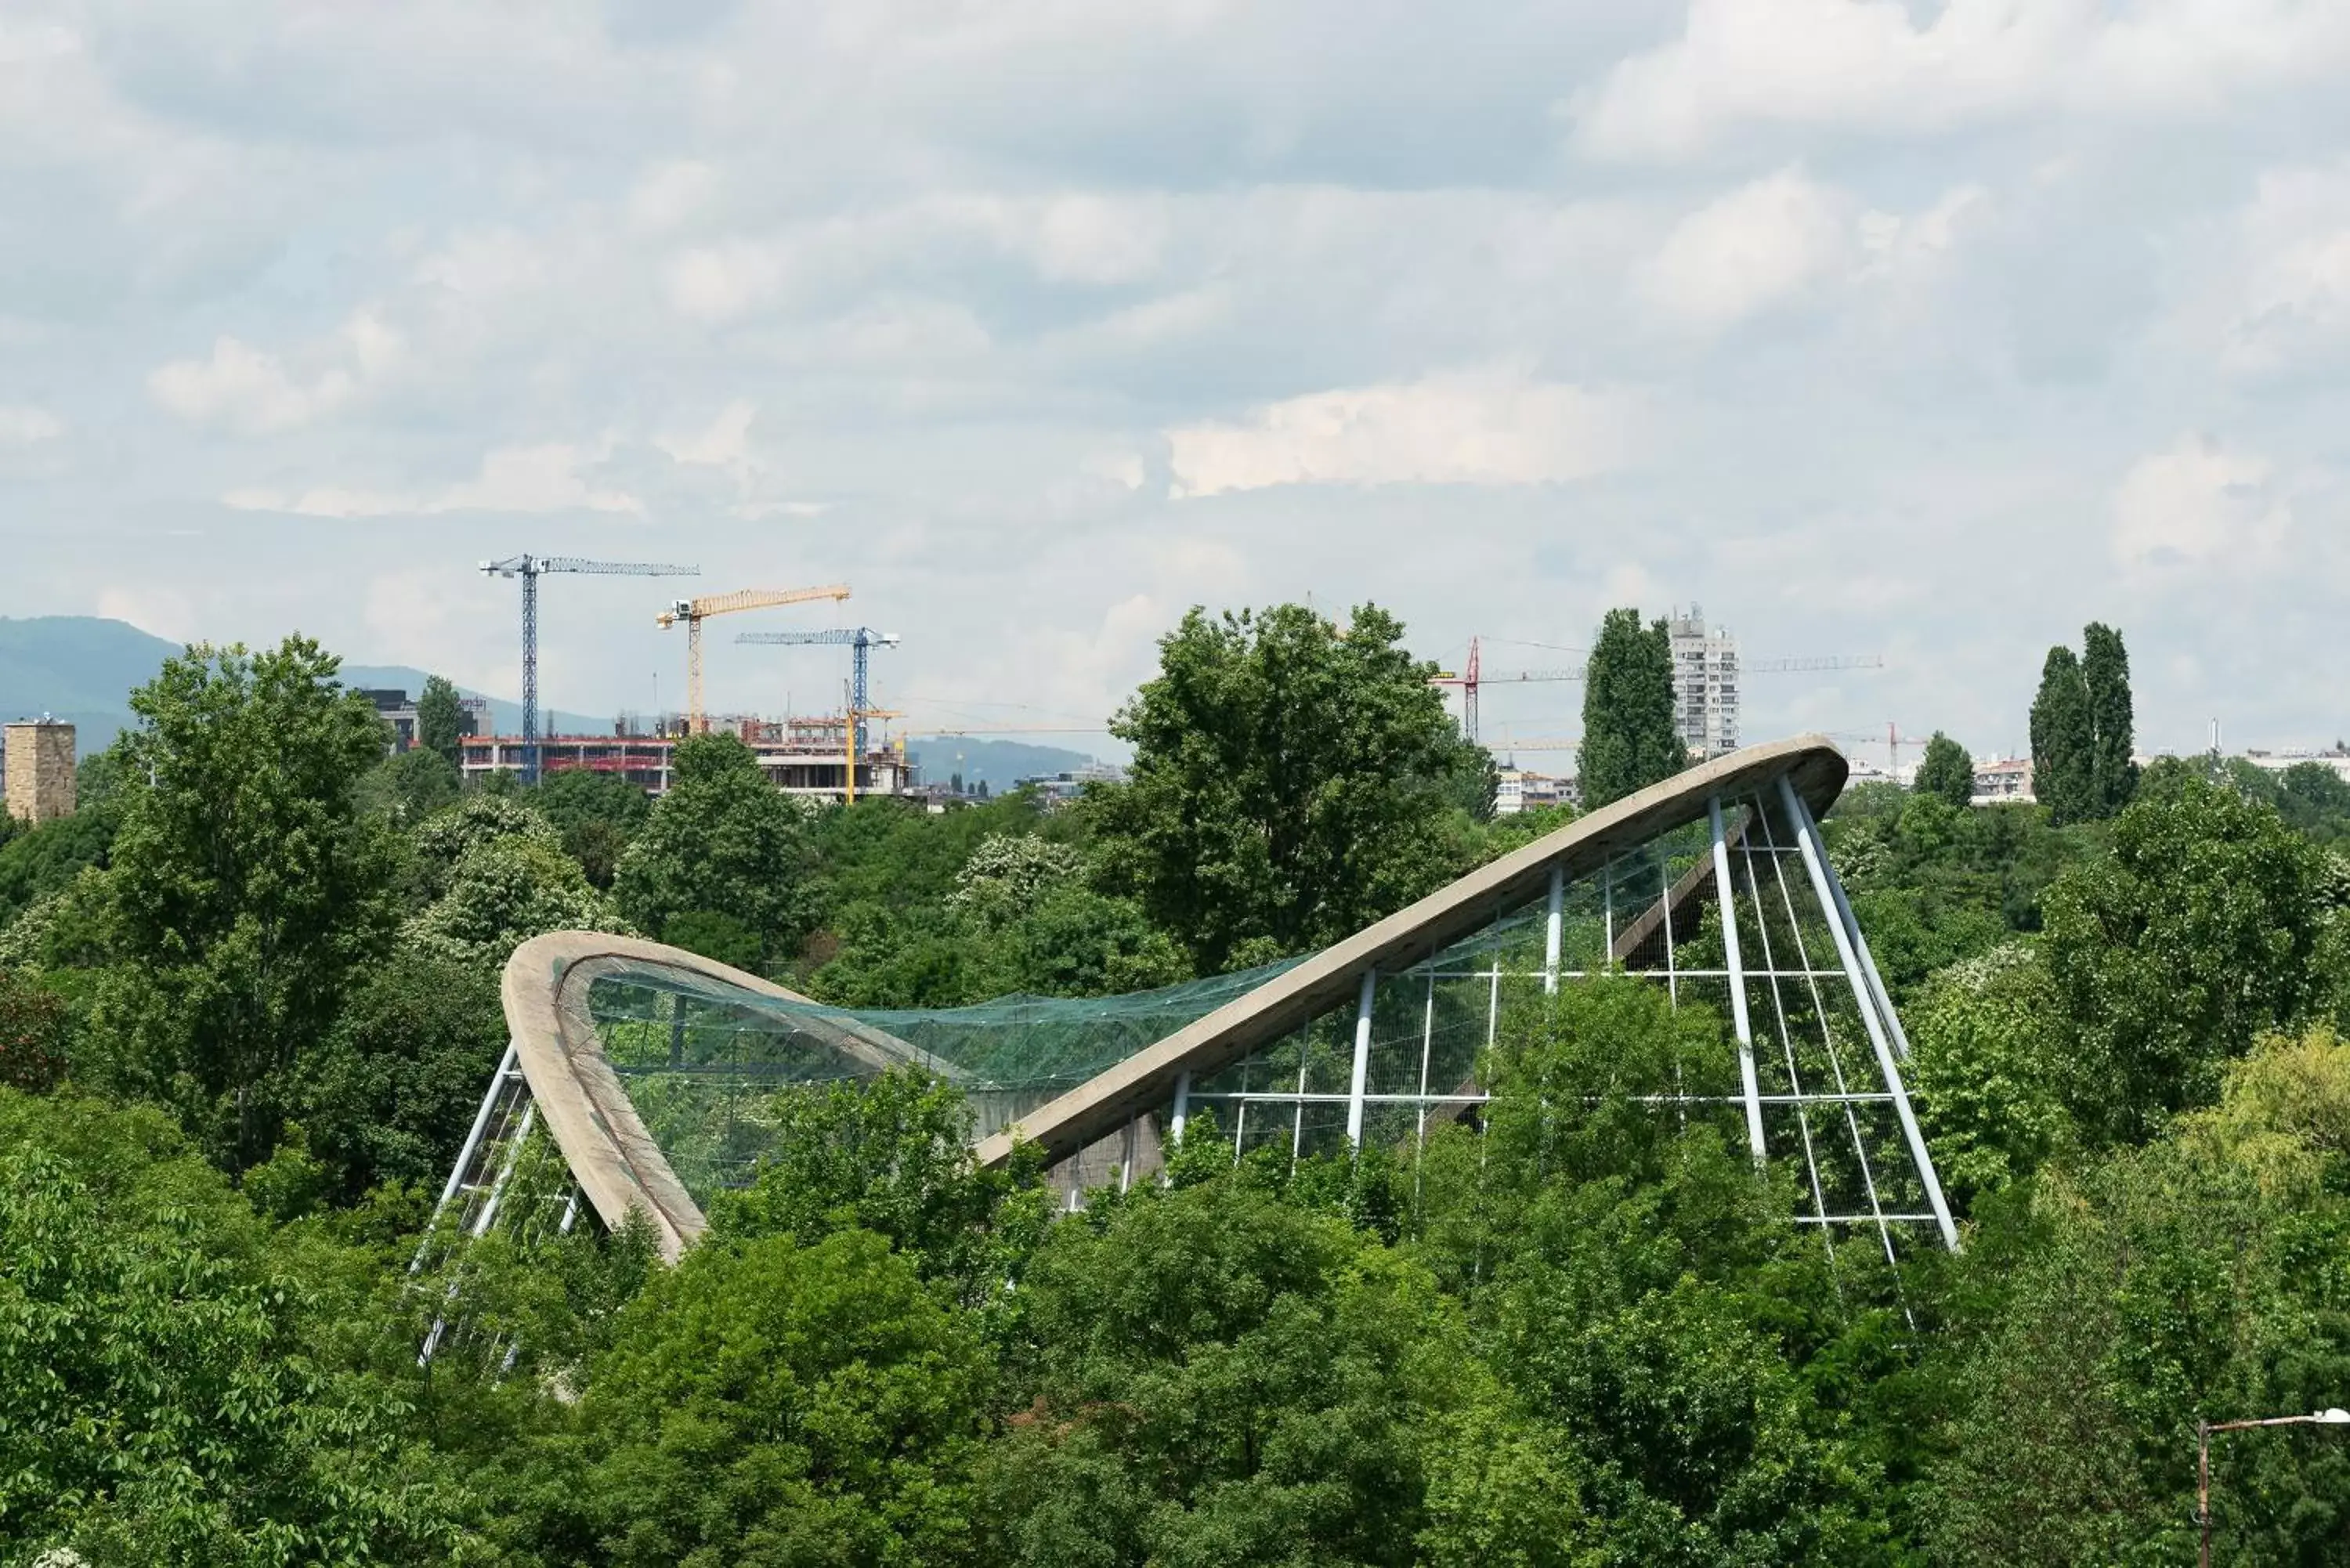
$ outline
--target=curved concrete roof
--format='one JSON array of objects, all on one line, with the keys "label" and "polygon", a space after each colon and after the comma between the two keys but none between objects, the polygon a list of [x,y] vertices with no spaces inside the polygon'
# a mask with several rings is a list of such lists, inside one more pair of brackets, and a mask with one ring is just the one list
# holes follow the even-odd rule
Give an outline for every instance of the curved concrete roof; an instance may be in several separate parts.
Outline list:
[{"label": "curved concrete roof", "polygon": [[[1075,1152],[1170,1096],[1180,1073],[1206,1076],[1352,998],[1363,971],[1403,970],[1544,895],[1554,865],[1573,877],[1596,870],[1608,858],[1701,815],[1711,795],[1750,792],[1785,773],[1816,814],[1839,795],[1848,772],[1845,758],[1825,738],[1814,735],[1740,750],[1575,820],[1295,966],[980,1142],[974,1152],[984,1164],[1003,1161],[1019,1140],[1038,1143],[1055,1159]],[[678,981],[737,989],[754,998],[808,1005],[810,1000],[763,978],[660,943],[603,933],[563,932],[536,938],[516,949],[503,975],[503,1006],[539,1113],[598,1217],[616,1229],[635,1208],[651,1220],[663,1255],[673,1260],[707,1223],[650,1136],[608,1060],[587,1008],[589,987],[598,976],[671,971]],[[948,1077],[960,1075],[945,1064],[888,1033],[851,1022],[807,1014],[807,1027],[830,1034],[837,1049],[877,1067],[912,1064]]]}]

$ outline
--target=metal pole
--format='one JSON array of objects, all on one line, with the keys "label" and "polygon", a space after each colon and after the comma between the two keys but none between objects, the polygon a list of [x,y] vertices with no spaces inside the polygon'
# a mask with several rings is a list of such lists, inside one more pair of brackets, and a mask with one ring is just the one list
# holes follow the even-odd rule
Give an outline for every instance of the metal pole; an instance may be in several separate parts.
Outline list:
[{"label": "metal pole", "polygon": [[1350,1146],[1358,1149],[1361,1142],[1372,1026],[1372,1017],[1378,973],[1375,967],[1366,970],[1360,984],[1348,1107],[1347,1136]]},{"label": "metal pole", "polygon": [[1544,990],[1546,994],[1555,994],[1557,989],[1561,959],[1563,912],[1564,872],[1562,865],[1553,864],[1548,887],[1544,959]]},{"label": "metal pole", "polygon": [[1835,917],[1835,905],[1814,822],[1787,774],[1782,774],[1778,781],[1782,802],[1795,830],[1799,848],[1867,1032],[1927,1197],[1947,1248],[1958,1251],[1958,1237],[1930,1155],[1902,1083],[1890,1044],[1858,967],[1856,955],[1842,921]]},{"label": "metal pole", "polygon": [[[492,1113],[517,1064],[518,1048],[510,1042],[458,1155],[432,1213],[435,1224],[452,1199],[481,1142]],[[433,1228],[428,1224],[425,1241],[420,1248],[408,1271],[412,1275],[421,1271]]]},{"label": "metal pole", "polygon": [[1428,1090],[1432,1048],[1432,1034],[1435,976],[1432,966],[1428,975],[1424,1010],[1422,1055],[1419,1078],[1419,1098],[1415,1153],[1423,1152],[1428,1115]]},{"label": "metal pole", "polygon": [[539,574],[536,559],[525,556],[521,576],[523,637],[522,704],[524,766],[524,783],[535,784],[539,774],[539,726],[537,655],[538,622],[537,603]]},{"label": "metal pole", "polygon": [[1184,1139],[1191,1085],[1191,1074],[1188,1069],[1180,1073],[1176,1082],[1171,1119],[1171,1144],[1180,1147]]},{"label": "metal pole", "polygon": [[1828,880],[1835,902],[1835,912],[1853,941],[1869,988],[1890,1028],[1899,1059],[1907,1063],[1912,1054],[1905,1032],[1874,961],[1863,931],[1831,862],[1825,864]]},{"label": "metal pole", "polygon": [[1751,1153],[1758,1167],[1766,1159],[1765,1141],[1747,996],[1721,802],[1718,794],[1709,798],[1708,804],[1718,907],[1721,910],[1725,957],[1728,971]]},{"label": "metal pole", "polygon": [[2209,1455],[2210,1424],[2199,1417],[2198,1424],[2199,1520],[2200,1526],[2200,1542],[2199,1561],[2200,1568],[2210,1568],[2212,1531],[2210,1506]]}]

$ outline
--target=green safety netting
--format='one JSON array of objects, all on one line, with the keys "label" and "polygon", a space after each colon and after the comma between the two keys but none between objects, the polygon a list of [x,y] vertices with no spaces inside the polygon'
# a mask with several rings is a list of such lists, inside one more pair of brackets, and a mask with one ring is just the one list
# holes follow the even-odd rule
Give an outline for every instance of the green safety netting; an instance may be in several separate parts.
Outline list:
[{"label": "green safety netting", "polygon": [[[975,1137],[985,1136],[1262,985],[1311,955],[1142,992],[1086,999],[1014,995],[967,1007],[866,1010],[777,999],[668,966],[623,967],[591,981],[588,1007],[608,1060],[650,1134],[697,1203],[745,1179],[771,1141],[773,1096],[782,1088],[869,1079],[894,1063],[910,1063],[955,1083],[968,1098]],[[1542,903],[1501,911],[1478,931],[1380,983],[1374,1010],[1368,1089],[1387,1101],[1370,1119],[1401,1137],[1424,1132],[1430,1104],[1458,1106],[1474,1094],[1468,1082],[1502,1009],[1538,984],[1547,909]],[[1244,1147],[1277,1139],[1304,1153],[1341,1134],[1352,1062],[1355,1022],[1351,1006],[1313,1021],[1195,1085],[1195,1106]],[[1699,841],[1683,833],[1623,855],[1604,877],[1575,879],[1563,898],[1563,962],[1570,971],[1604,967],[1609,938],[1696,860]]]}]

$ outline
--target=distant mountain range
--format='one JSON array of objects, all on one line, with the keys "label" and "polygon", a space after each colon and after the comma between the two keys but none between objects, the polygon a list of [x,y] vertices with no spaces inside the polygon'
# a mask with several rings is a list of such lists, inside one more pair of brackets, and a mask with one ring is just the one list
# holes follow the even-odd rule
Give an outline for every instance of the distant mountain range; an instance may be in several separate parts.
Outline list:
[{"label": "distant mountain range", "polygon": [[[130,691],[151,679],[164,659],[182,651],[182,644],[155,636],[122,621],[91,617],[0,618],[0,720],[48,715],[77,724],[77,748],[84,756],[109,746],[119,732],[135,722],[127,702]],[[421,690],[428,672],[411,667],[345,664],[340,676],[347,685],[358,688],[400,688],[412,696]],[[613,720],[557,711],[547,715],[550,732],[578,733],[605,732]],[[489,717],[497,732],[513,733],[520,729],[519,703],[489,696]],[[466,696],[484,696],[460,687]]]},{"label": "distant mountain range", "polygon": [[907,742],[908,755],[918,770],[918,776],[924,784],[946,784],[958,771],[962,776],[966,789],[975,790],[983,781],[992,794],[1002,794],[1020,780],[1073,771],[1095,760],[1087,754],[1055,747],[949,734],[912,737]]}]

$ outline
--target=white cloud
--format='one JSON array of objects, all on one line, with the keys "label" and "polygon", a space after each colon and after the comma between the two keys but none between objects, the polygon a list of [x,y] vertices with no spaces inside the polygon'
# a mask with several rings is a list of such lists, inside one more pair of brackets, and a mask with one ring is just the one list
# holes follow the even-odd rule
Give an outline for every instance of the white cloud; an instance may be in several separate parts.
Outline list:
[{"label": "white cloud", "polygon": [[1312,394],[1269,405],[1243,424],[1206,423],[1168,431],[1176,497],[1193,497],[1284,484],[1429,483],[1498,485],[1529,484],[1579,480],[1621,465],[1631,457],[1642,422],[1633,397],[1533,379],[1523,369],[1499,367],[1451,372],[1419,379]]},{"label": "white cloud", "polygon": [[2187,567],[2235,571],[2267,564],[2277,556],[2292,527],[2292,508],[2274,484],[2271,462],[2256,453],[2228,451],[2209,436],[2189,435],[2167,450],[2140,459],[2126,474],[2115,493],[2112,545],[2116,558],[2126,567],[2137,570]]},{"label": "white cloud", "polygon": [[[2218,304],[2192,303],[2183,312],[2192,339],[2199,307],[2204,332],[2216,331],[2220,350],[2232,369],[2255,375],[2328,361],[2350,348],[2350,163],[2324,167],[2277,170],[2262,175],[2253,196],[2234,222],[2233,253],[2217,286]],[[2190,348],[2204,352],[2208,336]]]},{"label": "white cloud", "polygon": [[1816,284],[1850,267],[1856,244],[1854,202],[1791,168],[1741,187],[1680,220],[1638,280],[1645,296],[1671,316],[1700,329],[1715,329],[1801,297]]},{"label": "white cloud", "polygon": [[223,426],[243,434],[263,434],[298,428],[340,406],[349,397],[354,381],[347,370],[330,369],[306,384],[289,374],[279,359],[225,334],[216,339],[209,360],[174,360],[156,369],[147,379],[151,393],[166,410],[192,423]]},{"label": "white cloud", "polygon": [[665,286],[668,301],[678,313],[703,322],[719,323],[742,316],[769,299],[781,286],[785,270],[778,246],[738,240],[721,245],[691,248],[674,258],[666,269]]},{"label": "white cloud", "polygon": [[1680,158],[1718,148],[1748,126],[1913,134],[2060,109],[2160,117],[2214,112],[2264,87],[2322,79],[2350,57],[2350,7],[2290,0],[2148,0],[2120,16],[2095,0],[1955,0],[1923,9],[1894,0],[1691,0],[1682,36],[1659,48],[1619,62],[1575,108],[1579,144],[1597,156]]},{"label": "white cloud", "polygon": [[720,186],[719,171],[708,163],[698,160],[679,160],[656,165],[643,175],[629,192],[626,205],[631,224],[640,231],[658,234],[676,228],[709,207]]},{"label": "white cloud", "polygon": [[757,411],[756,405],[740,398],[726,404],[708,428],[699,432],[657,436],[655,444],[677,462],[733,469],[749,458],[748,432]]},{"label": "white cloud", "polygon": [[307,377],[291,370],[277,357],[225,334],[217,338],[209,359],[171,361],[151,371],[146,383],[153,399],[171,412],[193,424],[223,428],[250,436],[296,430],[342,409],[364,388],[390,375],[404,359],[404,340],[374,310],[364,308],[355,313],[334,336],[306,357],[322,368]]},{"label": "white cloud", "polygon": [[1049,281],[1103,286],[1138,282],[1155,272],[1169,232],[1168,218],[1159,203],[1131,199],[1113,200],[1092,194],[1069,194],[1050,201],[1027,223],[1028,246],[1041,275]]},{"label": "white cloud", "polygon": [[61,420],[47,410],[29,404],[0,404],[0,447],[28,447],[55,440],[64,433],[66,427]]},{"label": "white cloud", "polygon": [[221,496],[222,504],[234,509],[339,518],[426,514],[476,511],[524,514],[577,512],[638,514],[644,508],[633,494],[593,485],[580,472],[583,462],[603,454],[571,444],[556,442],[496,449],[485,454],[476,476],[422,497],[327,485],[291,493],[256,486],[234,489]]}]

